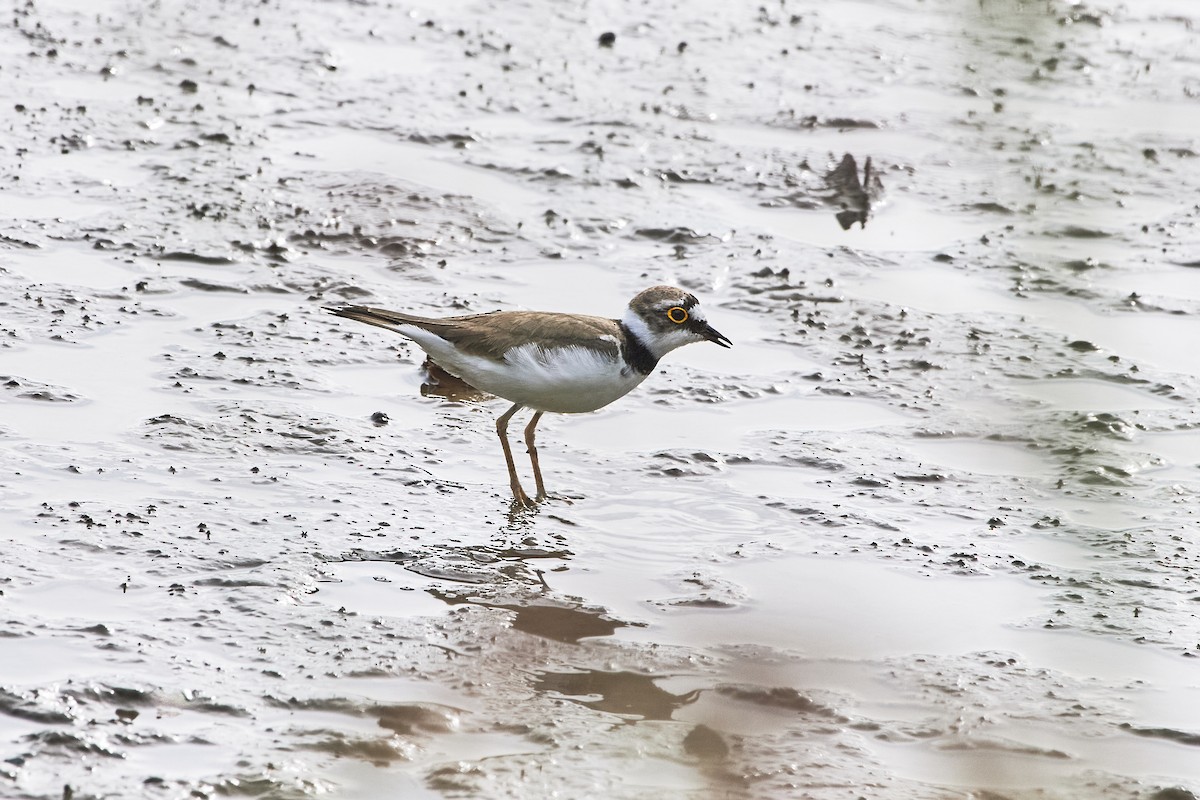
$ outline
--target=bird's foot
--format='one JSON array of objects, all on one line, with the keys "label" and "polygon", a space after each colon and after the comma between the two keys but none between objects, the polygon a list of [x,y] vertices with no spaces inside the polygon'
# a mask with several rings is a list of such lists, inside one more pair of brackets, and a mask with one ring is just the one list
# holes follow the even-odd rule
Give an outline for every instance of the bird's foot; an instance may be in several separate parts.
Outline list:
[{"label": "bird's foot", "polygon": [[512,511],[522,511],[533,510],[543,503],[550,501],[558,503],[573,504],[574,500],[580,498],[556,493],[552,494],[547,492],[541,487],[532,498],[522,488],[518,486],[513,489]]},{"label": "bird's foot", "polygon": [[537,503],[526,494],[523,490],[515,491],[512,502],[512,509],[515,511],[530,510],[536,507]]}]

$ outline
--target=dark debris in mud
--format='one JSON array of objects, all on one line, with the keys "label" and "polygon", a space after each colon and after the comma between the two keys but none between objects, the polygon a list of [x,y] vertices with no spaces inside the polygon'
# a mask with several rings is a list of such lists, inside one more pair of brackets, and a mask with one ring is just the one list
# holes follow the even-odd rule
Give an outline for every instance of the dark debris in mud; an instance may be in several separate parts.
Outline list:
[{"label": "dark debris in mud", "polygon": [[849,230],[856,222],[864,229],[873,210],[880,203],[883,192],[883,184],[869,156],[865,159],[860,177],[857,163],[853,156],[847,153],[834,169],[830,170],[825,177],[826,182],[832,192],[832,197],[827,201],[841,209],[835,215],[842,230]]}]

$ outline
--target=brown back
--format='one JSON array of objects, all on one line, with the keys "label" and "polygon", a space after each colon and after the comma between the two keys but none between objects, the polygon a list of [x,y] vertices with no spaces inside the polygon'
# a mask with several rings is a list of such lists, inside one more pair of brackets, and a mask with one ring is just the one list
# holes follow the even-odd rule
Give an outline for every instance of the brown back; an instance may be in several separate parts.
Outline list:
[{"label": "brown back", "polygon": [[428,318],[373,307],[352,306],[327,309],[338,316],[393,330],[399,325],[411,325],[433,333],[457,346],[464,353],[500,360],[508,350],[535,341],[545,350],[576,346],[588,347],[616,357],[619,353],[620,328],[616,320],[599,317],[546,312],[510,311],[442,318]]}]

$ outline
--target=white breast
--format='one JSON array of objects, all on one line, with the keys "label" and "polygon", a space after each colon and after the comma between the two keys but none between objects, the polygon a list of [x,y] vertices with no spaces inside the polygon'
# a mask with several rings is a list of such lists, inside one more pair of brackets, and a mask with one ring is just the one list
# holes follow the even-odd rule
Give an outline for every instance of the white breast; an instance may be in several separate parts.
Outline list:
[{"label": "white breast", "polygon": [[570,347],[545,350],[530,344],[507,351],[503,361],[461,353],[439,337],[421,329],[400,325],[400,332],[415,340],[440,366],[479,389],[536,410],[561,413],[582,413],[596,410],[623,396],[641,383],[646,376],[628,367],[624,359],[585,347]]}]

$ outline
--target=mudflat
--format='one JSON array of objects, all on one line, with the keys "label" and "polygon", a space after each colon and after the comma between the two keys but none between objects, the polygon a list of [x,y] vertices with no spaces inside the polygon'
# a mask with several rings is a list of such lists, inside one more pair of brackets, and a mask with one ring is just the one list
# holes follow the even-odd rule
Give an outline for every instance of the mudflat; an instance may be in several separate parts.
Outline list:
[{"label": "mudflat", "polygon": [[[848,3],[690,4],[199,2],[17,3],[0,32],[0,796],[18,798],[912,798],[1189,798],[1200,794],[1200,540],[1200,233],[1197,229],[1200,13],[1187,3],[862,0]],[[505,405],[428,374],[409,342],[326,316],[320,307],[354,302],[434,316],[519,308],[617,316],[636,291],[662,282],[688,288],[736,348],[685,347],[628,397],[594,415],[546,415],[537,440],[553,500],[515,514],[492,421]]]}]

